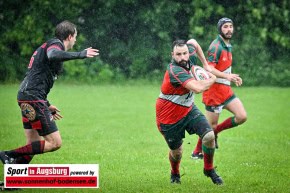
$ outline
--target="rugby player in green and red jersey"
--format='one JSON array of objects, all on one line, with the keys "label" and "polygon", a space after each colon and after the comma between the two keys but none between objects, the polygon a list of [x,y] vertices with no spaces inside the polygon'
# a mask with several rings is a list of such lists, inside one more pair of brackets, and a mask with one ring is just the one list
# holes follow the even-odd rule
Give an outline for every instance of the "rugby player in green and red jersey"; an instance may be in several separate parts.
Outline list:
[{"label": "rugby player in green and red jersey", "polygon": [[[196,133],[202,140],[202,147],[204,154],[204,174],[208,177],[210,177],[213,183],[219,185],[223,183],[221,177],[216,174],[213,163],[215,148],[214,133],[205,117],[194,104],[194,93],[200,93],[206,90],[215,82],[216,78],[213,74],[209,73],[210,78],[206,80],[196,81],[190,74],[191,63],[189,60],[190,55],[188,46],[184,40],[178,40],[173,42],[172,51],[172,62],[167,67],[161,87],[161,92],[156,103],[156,120],[158,128],[168,145],[169,149],[169,160],[171,167],[171,183],[180,183],[180,175],[179,168],[182,155],[182,145],[186,130],[190,135]],[[193,49],[192,44],[190,49]]]},{"label": "rugby player in green and red jersey", "polygon": [[[203,93],[203,102],[206,108],[206,117],[214,131],[216,138],[219,133],[224,130],[235,127],[243,123],[247,120],[247,114],[243,105],[240,99],[236,97],[231,87],[231,82],[235,83],[237,87],[242,85],[242,81],[241,77],[237,74],[231,74],[232,64],[232,46],[230,42],[234,29],[232,20],[228,18],[221,18],[218,22],[217,26],[219,34],[215,40],[211,44],[208,51],[208,63],[212,68],[212,73],[218,77],[216,81],[208,90]],[[198,142],[192,153],[191,158],[202,159],[202,142],[200,138]],[[226,109],[234,115],[226,119],[222,123],[218,124],[219,117],[222,109]],[[217,141],[216,142],[216,148],[218,148]]]}]

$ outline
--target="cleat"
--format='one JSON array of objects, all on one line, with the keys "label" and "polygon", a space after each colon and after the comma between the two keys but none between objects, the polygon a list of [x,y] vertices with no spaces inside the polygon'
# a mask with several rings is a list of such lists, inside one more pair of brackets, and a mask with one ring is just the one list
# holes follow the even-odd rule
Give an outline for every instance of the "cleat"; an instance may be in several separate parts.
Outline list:
[{"label": "cleat", "polygon": [[14,158],[10,157],[3,151],[1,152],[0,153],[0,158],[3,164],[12,164],[16,161],[15,160]]},{"label": "cleat", "polygon": [[218,137],[216,133],[215,136],[215,148],[218,149],[219,148],[217,140]]},{"label": "cleat", "polygon": [[194,152],[191,154],[191,158],[194,159],[203,159],[203,154],[201,152],[195,153]]},{"label": "cleat", "polygon": [[223,183],[223,181],[221,177],[217,175],[217,172],[216,174],[215,169],[207,170],[204,169],[204,175],[211,178],[212,182],[217,185],[222,185]]},{"label": "cleat", "polygon": [[180,174],[171,174],[170,182],[173,183],[181,184],[180,178]]},{"label": "cleat", "polygon": [[5,187],[4,189],[4,181],[0,181],[0,191],[4,191]]}]

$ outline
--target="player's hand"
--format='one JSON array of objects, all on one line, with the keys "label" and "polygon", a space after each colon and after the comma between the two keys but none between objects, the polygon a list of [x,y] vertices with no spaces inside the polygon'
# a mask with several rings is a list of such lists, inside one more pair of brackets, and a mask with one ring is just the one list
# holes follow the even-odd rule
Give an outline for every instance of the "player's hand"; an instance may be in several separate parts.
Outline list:
[{"label": "player's hand", "polygon": [[48,107],[51,112],[52,115],[54,120],[61,120],[59,119],[64,118],[59,114],[60,110],[56,107],[57,106],[51,105]]},{"label": "player's hand", "polygon": [[237,77],[235,83],[237,87],[238,85],[238,87],[242,85],[242,78],[241,77]]},{"label": "player's hand", "polygon": [[208,65],[203,65],[203,67],[206,71],[211,72],[214,70],[212,68],[214,67],[211,67],[211,66],[207,64]]},{"label": "player's hand", "polygon": [[226,78],[227,80],[235,83],[237,80],[239,76],[238,74],[227,74]]},{"label": "player's hand", "polygon": [[95,49],[94,49],[91,47],[88,48],[84,50],[87,50],[87,55],[85,55],[89,58],[91,58],[99,55],[99,50]]},{"label": "player's hand", "polygon": [[213,74],[211,72],[207,72],[210,77],[210,79],[214,82],[215,82],[217,77]]}]

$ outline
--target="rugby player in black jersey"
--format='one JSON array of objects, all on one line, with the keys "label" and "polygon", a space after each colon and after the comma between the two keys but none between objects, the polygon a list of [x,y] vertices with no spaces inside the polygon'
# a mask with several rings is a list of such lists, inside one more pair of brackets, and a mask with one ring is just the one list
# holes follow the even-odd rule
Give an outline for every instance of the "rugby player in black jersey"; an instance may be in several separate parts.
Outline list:
[{"label": "rugby player in black jersey", "polygon": [[55,33],[55,38],[51,39],[44,43],[38,48],[34,52],[31,58],[26,75],[20,86],[17,97],[18,103],[22,113],[22,120],[27,141],[26,145],[12,150],[0,152],[0,159],[5,164],[9,164],[13,163],[18,164],[27,164],[30,162],[34,155],[54,151],[60,148],[62,143],[61,136],[56,125],[55,120],[58,120],[62,118],[57,107],[49,103],[47,96],[55,81],[62,71],[63,67],[63,62],[69,60],[89,58],[95,57],[99,55],[99,51],[90,47],[79,52],[68,52],[74,45],[76,41],[77,33],[76,25],[68,21],[63,21],[56,26]]}]

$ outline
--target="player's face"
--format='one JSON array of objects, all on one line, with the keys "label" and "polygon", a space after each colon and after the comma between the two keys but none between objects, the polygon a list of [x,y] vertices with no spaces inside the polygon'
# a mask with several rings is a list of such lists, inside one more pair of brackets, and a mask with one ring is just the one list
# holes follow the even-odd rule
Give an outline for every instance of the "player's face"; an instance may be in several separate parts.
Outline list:
[{"label": "player's face", "polygon": [[172,53],[172,57],[178,65],[182,66],[186,66],[188,62],[189,58],[189,51],[187,45],[182,45],[184,46],[175,46],[173,51]]},{"label": "player's face", "polygon": [[231,39],[231,38],[233,34],[234,28],[233,29],[233,24],[229,22],[228,22],[224,24],[223,24],[221,28],[221,34],[224,39]]},{"label": "player's face", "polygon": [[69,39],[68,50],[73,48],[74,44],[75,44],[77,35],[77,31],[74,32],[76,33],[72,36],[71,34],[69,37]]}]

